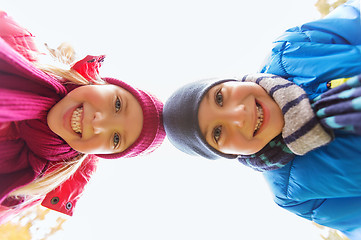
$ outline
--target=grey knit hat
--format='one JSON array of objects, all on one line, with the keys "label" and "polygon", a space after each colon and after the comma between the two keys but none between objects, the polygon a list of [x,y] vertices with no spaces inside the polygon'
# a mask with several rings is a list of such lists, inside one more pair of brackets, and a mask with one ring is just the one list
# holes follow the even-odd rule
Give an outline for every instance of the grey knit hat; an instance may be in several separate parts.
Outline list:
[{"label": "grey knit hat", "polygon": [[207,143],[200,130],[198,122],[198,111],[200,103],[205,94],[214,86],[221,83],[231,81],[238,81],[234,79],[225,79],[221,80],[217,79],[208,79],[190,83],[180,88],[170,96],[164,106],[163,113],[163,121],[167,137],[174,146],[183,152],[192,155],[201,156],[210,159],[224,158],[233,159],[237,158],[237,155],[229,154],[225,154],[215,149]]}]

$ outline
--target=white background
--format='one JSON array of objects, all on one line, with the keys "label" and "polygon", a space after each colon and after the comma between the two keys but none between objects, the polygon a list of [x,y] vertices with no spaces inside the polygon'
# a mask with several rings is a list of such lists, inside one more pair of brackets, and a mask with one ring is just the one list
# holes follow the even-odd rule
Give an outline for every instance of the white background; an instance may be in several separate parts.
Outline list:
[{"label": "white background", "polygon": [[[81,54],[106,54],[107,58],[101,70],[101,75],[116,77],[155,94],[164,101],[176,89],[187,82],[210,77],[235,77],[245,73],[253,73],[257,71],[275,38],[288,28],[321,17],[314,6],[316,0],[260,0],[256,1],[224,0],[183,0],[179,1],[165,0],[94,1],[70,0],[55,1],[37,0],[3,0],[0,7],[38,37],[54,47],[64,41],[70,42]],[[165,240],[204,240],[269,239],[288,240],[321,239],[319,230],[309,222],[282,209],[273,203],[272,196],[261,174],[248,169],[236,161],[226,160],[212,161],[188,156],[178,151],[166,140],[162,146],[150,156],[132,159],[102,160],[84,195],[78,203],[73,217],[65,223],[64,230],[51,239],[107,239],[140,240],[150,239]]]}]

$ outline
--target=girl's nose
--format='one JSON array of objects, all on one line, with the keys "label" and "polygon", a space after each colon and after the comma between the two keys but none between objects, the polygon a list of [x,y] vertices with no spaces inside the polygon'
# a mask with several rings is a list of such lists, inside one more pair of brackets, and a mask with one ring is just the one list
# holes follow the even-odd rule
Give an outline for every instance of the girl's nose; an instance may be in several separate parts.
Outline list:
[{"label": "girl's nose", "polygon": [[105,121],[103,115],[99,112],[95,112],[93,121],[92,122],[93,130],[94,134],[98,134],[102,132],[104,129],[106,124],[103,122]]}]

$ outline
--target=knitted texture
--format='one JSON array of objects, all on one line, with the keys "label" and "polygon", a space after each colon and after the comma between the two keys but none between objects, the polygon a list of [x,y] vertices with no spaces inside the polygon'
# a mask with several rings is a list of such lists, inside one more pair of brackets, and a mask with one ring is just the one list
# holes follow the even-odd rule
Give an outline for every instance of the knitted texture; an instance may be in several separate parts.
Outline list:
[{"label": "knitted texture", "polygon": [[246,82],[253,82],[263,87],[279,106],[284,116],[285,124],[280,135],[275,138],[257,153],[250,155],[239,155],[238,160],[242,163],[258,171],[267,171],[281,168],[294,158],[294,154],[299,155],[303,155],[312,150],[329,143],[333,138],[332,132],[328,132],[324,129],[314,113],[307,95],[302,88],[287,80],[278,76],[267,74],[251,74],[243,77],[241,81]]},{"label": "knitted texture", "polygon": [[245,75],[241,81],[253,82],[264,88],[280,107],[284,115],[285,123],[282,133],[269,142],[265,147],[255,154],[249,155],[241,155],[225,154],[215,149],[207,143],[199,128],[198,119],[198,111],[200,102],[209,89],[218,84],[229,81],[238,81],[234,79],[214,80],[206,80],[190,83],[177,90],[167,101],[164,108],[164,123],[168,138],[172,144],[182,151],[191,155],[195,155],[205,157],[209,159],[226,158],[236,158],[242,163],[258,171],[266,171],[276,169],[282,167],[294,158],[294,154],[302,155],[316,148],[324,145],[328,143],[332,140],[332,133],[329,133],[323,129],[313,111],[309,99],[303,89],[295,84],[277,76],[266,74]]},{"label": "knitted texture", "polygon": [[42,172],[48,161],[59,161],[72,158],[79,154],[48,128],[46,121],[47,111],[58,101],[67,94],[66,88],[55,79],[37,69],[23,57],[17,53],[6,43],[0,38],[0,114],[0,125],[4,126],[10,122],[18,122],[15,126],[16,133],[12,134],[11,141],[1,137],[0,148],[1,155],[0,168],[0,202],[6,197],[8,193],[15,189],[25,185],[32,181]]},{"label": "knitted texture", "polygon": [[[120,153],[108,154],[99,154],[95,156],[103,158],[112,159],[123,157],[136,157],[134,156],[149,154],[161,145],[165,137],[165,133],[163,125],[162,113],[163,109],[163,103],[154,96],[146,92],[131,86],[122,81],[112,78],[102,78],[108,83],[121,87],[131,93],[137,100],[142,108],[143,118],[143,126],[140,135],[136,141],[124,151]],[[99,69],[104,61],[106,55],[95,56],[87,55],[86,57],[76,62],[71,68],[79,73],[88,80],[91,81],[99,76]]]},{"label": "knitted texture", "polygon": [[253,82],[259,85],[268,92],[281,109],[284,116],[285,124],[282,130],[282,137],[285,143],[290,149],[294,153],[297,155],[303,155],[312,150],[328,143],[332,140],[332,135],[325,131],[319,122],[311,106],[309,98],[303,89],[297,85],[285,79],[278,76],[267,74],[253,74],[244,76],[241,81],[246,82]]},{"label": "knitted texture", "polygon": [[[51,132],[46,123],[46,116],[49,109],[58,101],[67,94],[67,89],[55,79],[41,71],[37,69],[23,57],[15,52],[11,47],[0,38],[0,65],[1,75],[0,82],[1,86],[0,103],[0,122],[19,121],[18,126],[19,137],[27,143],[29,147],[42,161],[46,160],[53,161],[71,158],[79,154],[76,151],[71,149],[67,144],[54,133]],[[55,147],[59,144],[59,148]]]},{"label": "knitted texture", "polygon": [[163,112],[163,103],[154,96],[146,92],[139,89],[133,87],[123,82],[113,78],[103,78],[107,82],[116,85],[126,90],[132,94],[137,100],[141,106],[143,114],[143,126],[140,135],[136,141],[124,151],[119,153],[109,154],[101,154],[95,155],[104,158],[111,159],[123,157],[133,157],[148,154],[152,152],[161,145],[165,137],[165,131],[163,125],[162,110]]},{"label": "knitted texture", "polygon": [[[9,193],[41,177],[49,171],[53,171],[52,166],[64,163],[68,160],[76,157],[80,154],[73,149],[61,138],[51,131],[47,125],[46,117],[49,110],[70,91],[78,86],[71,84],[64,85],[56,79],[40,70],[30,63],[37,60],[38,52],[33,41],[33,36],[14,22],[4,13],[0,11],[0,156],[0,212],[0,224],[8,217],[31,205],[18,206],[24,198],[8,198]],[[128,152],[128,156],[135,156],[139,153],[150,152],[160,145],[164,137],[164,131],[161,120],[162,105],[160,101],[148,94],[134,89],[129,86],[130,92],[137,94],[137,99],[141,104],[146,123],[142,133],[138,140],[138,144],[132,145],[132,150]],[[71,215],[75,205],[90,177],[96,164],[97,156],[90,155],[84,160],[82,165],[71,178],[47,195],[50,200],[54,195],[61,198],[57,205],[43,205],[62,212]],[[105,56],[88,56],[71,67],[92,82],[90,78],[99,79],[98,70]],[[67,202],[72,202],[72,209],[68,208]],[[154,122],[151,114],[157,113]],[[113,80],[118,85],[120,81]],[[93,158],[92,162],[86,161]]]},{"label": "knitted texture", "polygon": [[207,79],[202,81],[192,82],[183,86],[173,93],[165,103],[163,114],[165,131],[170,142],[181,151],[191,155],[200,156],[210,159],[224,158],[235,159],[237,155],[223,153],[210,146],[205,140],[199,127],[198,122],[198,113],[199,105],[203,97],[208,91],[209,89],[218,84],[229,81],[238,81],[234,79],[215,80],[217,79]]},{"label": "knitted texture", "polygon": [[[0,163],[0,202],[4,200],[9,192],[27,184],[37,178],[46,168],[48,161],[64,161],[76,157],[79,153],[73,149],[62,139],[50,130],[45,119],[49,110],[68,93],[68,89],[54,78],[38,69],[26,59],[11,48],[4,40],[0,38],[0,128],[7,126],[9,122],[17,122],[13,126],[14,132],[8,140],[9,135],[0,136],[0,151],[2,155]],[[113,79],[105,79],[111,84],[117,85],[129,91],[135,96],[142,106],[144,118],[144,125],[141,134],[134,144],[121,154],[112,154],[107,158],[129,157],[151,152],[161,143],[165,135],[162,123],[162,103],[154,97],[149,94],[131,87],[123,82]]]}]

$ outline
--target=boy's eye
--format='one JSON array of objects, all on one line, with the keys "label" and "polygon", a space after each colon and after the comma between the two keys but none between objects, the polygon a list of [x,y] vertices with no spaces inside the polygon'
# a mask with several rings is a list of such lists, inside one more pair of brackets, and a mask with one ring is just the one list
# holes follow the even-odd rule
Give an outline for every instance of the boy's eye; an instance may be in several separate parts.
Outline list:
[{"label": "boy's eye", "polygon": [[119,97],[117,97],[115,103],[115,108],[116,112],[119,112],[121,109],[122,105],[120,100]]},{"label": "boy's eye", "polygon": [[221,136],[222,132],[222,126],[218,126],[214,128],[212,134],[212,136],[215,142],[218,143],[219,140]]},{"label": "boy's eye", "polygon": [[222,107],[223,105],[223,99],[222,88],[218,90],[215,95],[215,101],[218,106]]},{"label": "boy's eye", "polygon": [[115,133],[113,137],[113,143],[114,149],[119,145],[120,141],[120,137],[118,133]]}]

